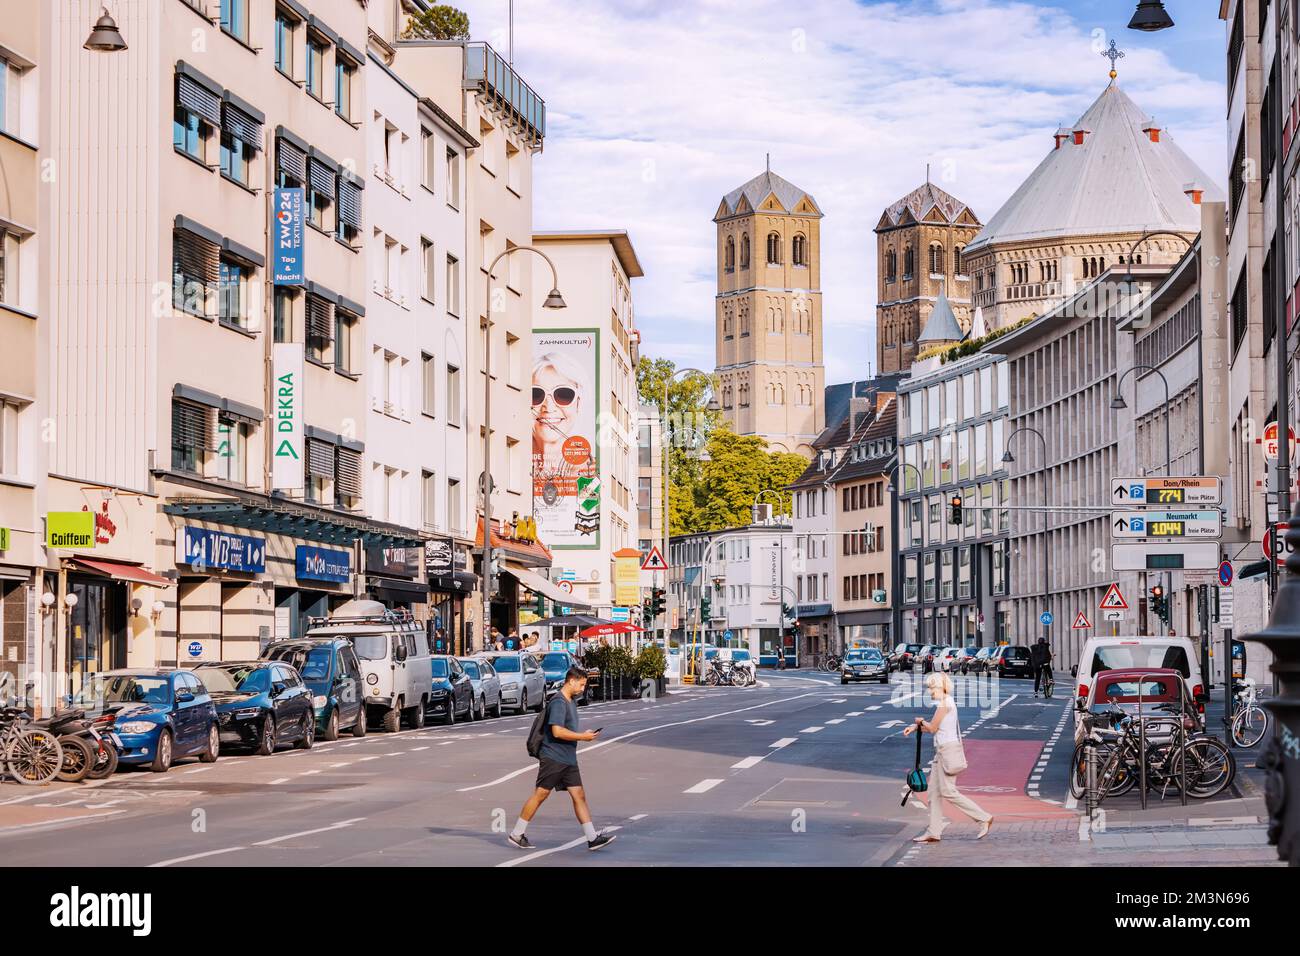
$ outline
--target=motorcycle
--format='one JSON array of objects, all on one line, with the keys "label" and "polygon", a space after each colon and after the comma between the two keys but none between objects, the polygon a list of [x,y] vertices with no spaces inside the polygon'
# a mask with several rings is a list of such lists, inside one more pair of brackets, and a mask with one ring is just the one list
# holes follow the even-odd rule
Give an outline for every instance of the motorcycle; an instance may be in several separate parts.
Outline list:
[{"label": "motorcycle", "polygon": [[115,773],[119,761],[120,739],[111,729],[116,716],[111,713],[89,720],[83,710],[56,712],[52,717],[29,721],[31,726],[47,730],[56,735],[63,750],[63,760],[57,778],[67,782],[79,782],[85,779],[104,779]]}]

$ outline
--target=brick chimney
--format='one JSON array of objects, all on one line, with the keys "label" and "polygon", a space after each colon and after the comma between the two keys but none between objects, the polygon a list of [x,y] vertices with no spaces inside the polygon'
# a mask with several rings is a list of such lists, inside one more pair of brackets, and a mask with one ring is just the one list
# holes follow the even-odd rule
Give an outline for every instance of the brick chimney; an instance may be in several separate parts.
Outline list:
[{"label": "brick chimney", "polygon": [[1152,143],[1160,143],[1162,128],[1154,119],[1150,119],[1142,129]]},{"label": "brick chimney", "polygon": [[1074,145],[1082,145],[1084,142],[1085,136],[1091,133],[1092,131],[1082,127],[1079,127],[1072,130],[1073,141]]},{"label": "brick chimney", "polygon": [[1055,148],[1059,149],[1064,141],[1071,138],[1073,132],[1068,128],[1060,126],[1054,134]]},{"label": "brick chimney", "polygon": [[1201,204],[1204,191],[1204,187],[1198,181],[1194,181],[1184,184],[1184,192],[1195,205]]}]

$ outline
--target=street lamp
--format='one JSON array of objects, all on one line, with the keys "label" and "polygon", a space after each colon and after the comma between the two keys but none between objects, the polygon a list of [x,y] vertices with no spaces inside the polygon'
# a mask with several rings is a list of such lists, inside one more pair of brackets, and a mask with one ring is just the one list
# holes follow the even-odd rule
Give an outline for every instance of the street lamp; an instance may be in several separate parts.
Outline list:
[{"label": "street lamp", "polygon": [[116,52],[126,50],[127,45],[116,24],[105,6],[101,14],[83,46],[87,50],[99,52]]},{"label": "street lamp", "polygon": [[1162,0],[1139,0],[1137,8],[1128,25],[1129,28],[1146,32],[1154,32],[1174,27],[1174,22],[1165,9]]},{"label": "street lamp", "polygon": [[[533,246],[523,245],[506,248],[495,257],[486,271],[483,327],[485,336],[484,355],[484,425],[483,468],[481,486],[483,501],[483,536],[481,565],[483,596],[483,612],[482,635],[485,647],[491,624],[491,601],[494,579],[491,542],[491,495],[493,483],[491,475],[491,389],[492,383],[491,358],[492,299],[491,286],[495,267],[503,259],[517,252],[528,251],[541,256],[549,265],[552,275],[552,288],[543,303],[543,309],[564,309],[566,305],[558,289],[558,274],[554,263],[546,253]],[[469,653],[473,647],[466,647],[464,652]]]},{"label": "street lamp", "polygon": [[[1047,467],[1048,445],[1045,437],[1041,431],[1031,426],[1020,426],[1011,433],[1007,440],[1007,445],[1001,460],[1004,464],[1013,464],[1016,460],[1010,451],[1011,443],[1020,432],[1032,433],[1042,441],[1044,458],[1042,475],[1043,485],[1044,527],[1046,560],[1043,561],[1044,575],[1044,612],[1050,612],[1051,603],[1050,590],[1050,569],[1051,565],[1050,544],[1050,520]],[[1050,642],[1050,624],[1043,623],[1044,635]]]},{"label": "street lamp", "polygon": [[[663,400],[661,407],[661,439],[663,443],[663,514],[662,547],[665,563],[669,561],[670,525],[670,476],[671,466],[670,443],[668,436],[668,427],[669,417],[668,410],[670,386],[680,380],[692,375],[706,377],[710,383],[710,400],[706,407],[709,412],[716,412],[720,407],[716,397],[712,395],[712,375],[696,368],[683,368],[675,371],[664,383]],[[667,654],[671,632],[669,604],[671,600],[667,569],[664,573],[665,606],[664,611],[664,647]]]},{"label": "street lamp", "polygon": [[1156,368],[1145,365],[1134,365],[1122,374],[1117,384],[1115,393],[1110,403],[1110,408],[1114,410],[1122,410],[1128,407],[1121,393],[1123,383],[1130,374],[1139,370],[1153,372],[1159,376],[1163,384],[1165,397],[1164,405],[1165,433],[1165,451],[1166,455],[1165,472],[1166,476],[1171,475],[1171,464],[1170,425],[1169,421],[1170,413],[1170,401],[1168,381],[1165,375]]},{"label": "street lamp", "polygon": [[[784,658],[784,632],[785,628],[784,601],[784,534],[778,534],[777,539],[779,551],[778,578],[778,585],[782,591],[782,609],[778,614],[778,638],[779,656]],[[784,514],[785,508],[785,500],[780,491],[768,488],[760,490],[754,497],[751,507],[751,516],[756,524],[758,519],[757,507],[764,495],[775,495]],[[796,620],[798,616],[797,603],[792,607]],[[796,646],[796,661],[800,655]]]},{"label": "street lamp", "polygon": [[[925,530],[929,515],[922,514],[919,551],[918,558],[917,609],[917,636],[923,640],[924,635],[923,596],[924,582],[923,578],[925,551]],[[900,489],[895,485],[894,478],[899,468],[910,468],[915,473],[918,493],[924,501],[923,490],[923,482],[920,470],[909,462],[898,461],[887,473],[889,477],[886,487],[886,492],[892,495]],[[899,572],[898,579],[905,579],[905,556],[900,553],[898,554]],[[895,640],[901,640],[901,609],[895,624]],[[893,527],[896,543],[899,539],[897,527]],[[909,541],[910,539],[910,512],[909,514]]]}]

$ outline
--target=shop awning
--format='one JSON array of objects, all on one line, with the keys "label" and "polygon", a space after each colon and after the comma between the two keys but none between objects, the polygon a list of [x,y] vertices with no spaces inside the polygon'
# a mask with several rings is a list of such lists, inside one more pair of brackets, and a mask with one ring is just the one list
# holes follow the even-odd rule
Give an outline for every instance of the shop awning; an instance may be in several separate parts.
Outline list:
[{"label": "shop awning", "polygon": [[574,594],[565,591],[555,584],[536,573],[513,562],[507,562],[505,570],[519,581],[525,587],[532,592],[540,594],[560,605],[570,607],[589,608],[593,606],[587,601],[576,598]]},{"label": "shop awning", "polygon": [[434,591],[453,594],[474,592],[477,588],[479,579],[477,575],[471,572],[457,570],[452,574],[431,574],[428,578],[429,588]]},{"label": "shop awning", "polygon": [[105,559],[68,558],[69,567],[123,581],[157,587],[171,587],[174,582],[136,564]]},{"label": "shop awning", "polygon": [[428,585],[419,582],[397,579],[370,576],[366,579],[369,588],[378,598],[422,604],[427,603],[428,595]]},{"label": "shop awning", "polygon": [[[491,548],[500,552],[508,560],[536,567],[550,567],[553,559],[552,553],[541,541],[525,542],[503,537],[501,533],[501,522],[495,518],[492,523],[491,540]],[[483,523],[480,515],[476,528],[475,549],[481,549],[483,542]]]}]

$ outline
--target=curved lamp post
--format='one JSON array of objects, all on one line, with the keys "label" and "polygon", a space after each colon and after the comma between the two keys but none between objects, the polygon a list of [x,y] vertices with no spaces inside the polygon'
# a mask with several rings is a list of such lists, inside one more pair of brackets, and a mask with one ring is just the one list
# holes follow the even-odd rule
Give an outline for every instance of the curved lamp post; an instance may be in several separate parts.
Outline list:
[{"label": "curved lamp post", "polygon": [[[924,589],[923,568],[926,545],[925,534],[928,515],[923,514],[921,524],[920,551],[918,555],[917,613],[918,629],[918,637],[923,638],[924,622],[923,610],[924,604]],[[917,466],[900,460],[886,472],[889,478],[886,488],[887,493],[893,494],[901,490],[895,483],[895,476],[900,468],[910,468],[916,475],[918,494],[924,502],[923,483],[921,473]],[[905,579],[905,558],[900,552],[899,557],[899,579]],[[895,640],[901,640],[902,636],[901,633],[895,635]],[[908,523],[910,528],[910,509],[909,507]],[[897,629],[901,632],[901,626]]]},{"label": "curved lamp post", "polygon": [[[1046,538],[1045,551],[1050,549],[1050,518],[1048,490],[1049,486],[1047,470],[1048,445],[1045,437],[1041,431],[1031,426],[1020,426],[1007,438],[1007,446],[1001,459],[1002,463],[1010,464],[1016,461],[1010,450],[1012,440],[1021,432],[1032,433],[1042,441],[1044,457],[1043,474],[1044,531]],[[1051,557],[1049,552],[1043,562],[1044,570],[1044,612],[1050,612],[1050,577]],[[1044,636],[1050,640],[1050,624],[1044,624]]]},{"label": "curved lamp post", "polygon": [[[566,305],[558,289],[558,275],[554,263],[546,253],[534,246],[522,245],[505,249],[494,258],[486,271],[485,280],[485,316],[482,323],[485,337],[484,356],[484,413],[483,470],[480,485],[483,498],[482,586],[483,608],[482,638],[484,648],[491,628],[491,603],[495,577],[492,567],[491,524],[491,497],[493,482],[491,476],[491,403],[492,373],[491,358],[493,314],[491,286],[496,266],[502,259],[519,252],[527,251],[542,257],[550,268],[552,275],[552,288],[543,303],[543,309],[564,309]],[[466,653],[472,652],[472,646],[464,648]]]},{"label": "curved lamp post", "polygon": [[1170,476],[1172,463],[1170,437],[1170,399],[1168,382],[1166,376],[1155,367],[1144,365],[1134,365],[1123,373],[1117,383],[1115,393],[1110,403],[1110,408],[1114,410],[1122,410],[1128,407],[1122,396],[1122,386],[1127,377],[1136,371],[1146,371],[1153,372],[1159,376],[1163,384],[1165,397],[1164,405],[1165,433],[1165,475]]}]

